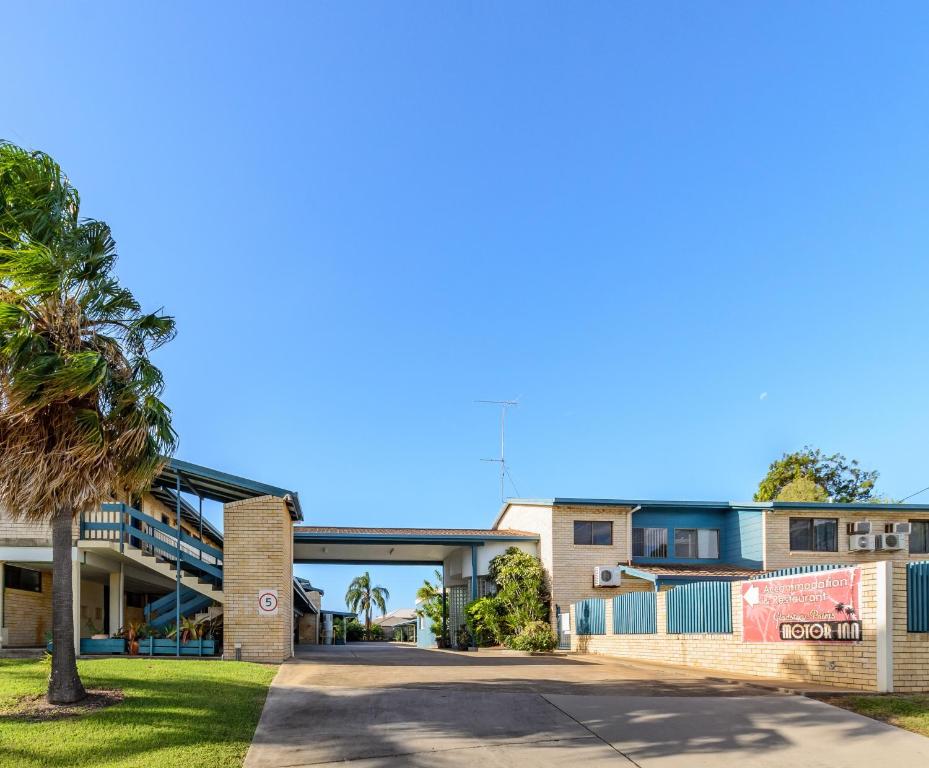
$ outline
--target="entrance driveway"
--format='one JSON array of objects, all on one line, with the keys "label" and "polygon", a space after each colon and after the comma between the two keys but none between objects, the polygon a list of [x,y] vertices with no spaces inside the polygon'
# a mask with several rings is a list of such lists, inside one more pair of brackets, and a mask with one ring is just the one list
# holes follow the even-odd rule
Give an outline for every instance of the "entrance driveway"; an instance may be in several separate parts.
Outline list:
[{"label": "entrance driveway", "polygon": [[273,684],[245,764],[247,768],[278,768],[346,763],[354,768],[389,766],[455,767],[639,766],[647,768],[803,765],[810,767],[874,768],[883,765],[929,765],[929,740],[802,696],[774,694],[749,684],[730,684],[703,674],[601,657],[524,657],[496,655],[492,652],[458,653],[422,650],[405,646],[360,643],[346,646],[309,646],[298,652],[298,658],[283,665]]}]

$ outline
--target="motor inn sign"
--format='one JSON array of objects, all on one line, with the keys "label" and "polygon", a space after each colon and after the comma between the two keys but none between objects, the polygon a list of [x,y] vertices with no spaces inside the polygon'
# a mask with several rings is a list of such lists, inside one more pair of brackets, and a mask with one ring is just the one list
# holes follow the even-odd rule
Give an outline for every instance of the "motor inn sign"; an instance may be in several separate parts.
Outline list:
[{"label": "motor inn sign", "polygon": [[749,581],[742,584],[743,642],[773,642],[812,641],[817,642],[856,641],[861,639],[861,626],[858,608],[860,604],[861,578],[860,566]]}]

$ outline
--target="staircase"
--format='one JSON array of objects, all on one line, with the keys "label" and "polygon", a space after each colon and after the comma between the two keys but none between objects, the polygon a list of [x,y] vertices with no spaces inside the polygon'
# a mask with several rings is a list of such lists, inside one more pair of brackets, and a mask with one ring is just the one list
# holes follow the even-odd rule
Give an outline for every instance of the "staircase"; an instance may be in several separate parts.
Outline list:
[{"label": "staircase", "polygon": [[[124,504],[102,504],[100,511],[83,515],[80,522],[79,549],[105,549],[117,552],[122,556],[180,585],[183,601],[192,605],[190,612],[204,608],[214,602],[223,603],[222,578],[223,551]],[[174,608],[176,599],[173,591],[169,597]],[[192,602],[191,592],[197,595],[196,606]],[[180,566],[180,579],[176,574]]]},{"label": "staircase", "polygon": [[[222,608],[213,606],[213,598],[202,594],[185,586],[181,588],[180,616],[184,619],[193,615],[195,620],[199,622],[222,614]],[[173,591],[146,606],[144,610],[146,622],[157,630],[176,621],[177,602],[176,597],[178,591]]]}]

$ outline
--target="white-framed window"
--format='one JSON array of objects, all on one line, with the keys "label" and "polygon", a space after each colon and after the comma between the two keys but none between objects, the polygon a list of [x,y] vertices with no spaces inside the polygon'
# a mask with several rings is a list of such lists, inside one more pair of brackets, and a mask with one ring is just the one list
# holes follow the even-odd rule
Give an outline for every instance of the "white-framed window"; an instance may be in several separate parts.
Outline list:
[{"label": "white-framed window", "polygon": [[689,528],[679,528],[674,530],[674,554],[675,558],[696,559],[715,559],[719,557],[719,529]]}]

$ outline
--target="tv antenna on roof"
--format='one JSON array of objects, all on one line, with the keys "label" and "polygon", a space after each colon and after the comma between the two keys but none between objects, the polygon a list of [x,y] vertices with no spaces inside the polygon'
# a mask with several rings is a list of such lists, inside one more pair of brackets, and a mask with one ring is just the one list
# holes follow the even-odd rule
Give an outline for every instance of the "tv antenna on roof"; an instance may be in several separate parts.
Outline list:
[{"label": "tv antenna on roof", "polygon": [[518,406],[518,398],[513,400],[476,400],[475,403],[499,405],[501,409],[500,444],[500,457],[491,459],[481,459],[481,461],[500,464],[500,487],[501,503],[505,501],[505,479],[508,475],[518,496],[519,492],[508,472],[505,460],[505,421],[506,413],[508,408]]}]

